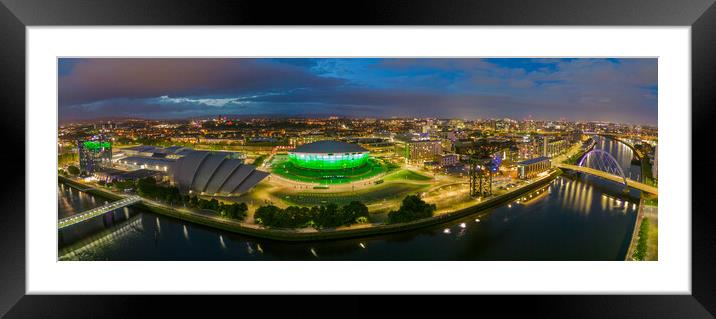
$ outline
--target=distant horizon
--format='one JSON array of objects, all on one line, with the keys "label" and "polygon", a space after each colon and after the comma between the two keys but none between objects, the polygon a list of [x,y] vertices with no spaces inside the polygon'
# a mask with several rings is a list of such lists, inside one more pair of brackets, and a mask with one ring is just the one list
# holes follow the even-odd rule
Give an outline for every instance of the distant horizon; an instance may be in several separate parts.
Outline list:
[{"label": "distant horizon", "polygon": [[324,116],[390,118],[509,118],[522,120],[530,116],[535,120],[547,121],[562,118],[575,122],[595,121],[654,126],[658,125],[658,60],[651,58],[488,58],[170,58],[59,58],[58,63],[58,116],[61,123],[115,117],[155,120],[174,120],[211,117],[221,115],[239,117],[261,114],[265,116],[301,116],[307,114]]},{"label": "distant horizon", "polygon": [[480,120],[500,120],[507,119],[517,121],[563,122],[598,123],[604,123],[626,125],[633,125],[653,127],[659,127],[654,124],[620,122],[593,120],[550,119],[538,119],[534,118],[528,119],[521,119],[504,116],[481,118],[438,117],[423,116],[419,117],[408,117],[391,116],[387,117],[367,116],[351,116],[323,114],[310,115],[276,114],[217,114],[209,116],[196,116],[181,118],[154,118],[132,117],[104,117],[80,119],[70,119],[59,121],[59,125],[109,121],[110,122],[135,120],[140,121],[180,121],[203,120],[209,120],[214,119],[220,116],[229,119],[245,119],[249,118],[256,119],[262,118],[275,119],[294,119],[298,118],[309,119],[327,119],[331,117],[336,117],[339,119],[374,119],[378,120],[399,119],[425,119],[448,120],[479,121]]}]

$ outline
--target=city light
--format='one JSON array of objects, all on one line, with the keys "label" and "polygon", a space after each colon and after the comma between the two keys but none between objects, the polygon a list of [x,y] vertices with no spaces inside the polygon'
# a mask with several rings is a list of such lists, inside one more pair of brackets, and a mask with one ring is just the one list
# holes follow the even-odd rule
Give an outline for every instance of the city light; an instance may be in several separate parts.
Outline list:
[{"label": "city light", "polygon": [[[617,248],[603,248],[618,240],[636,238],[627,226],[654,216],[646,208],[656,205],[658,194],[656,148],[659,140],[655,110],[646,112],[657,101],[650,99],[630,117],[618,117],[620,121],[591,121],[589,117],[611,119],[654,88],[639,86],[637,98],[623,100],[624,91],[611,97],[617,100],[596,114],[593,107],[564,112],[563,107],[541,108],[542,103],[526,109],[508,99],[491,108],[492,100],[473,102],[477,96],[464,96],[464,92],[488,94],[491,86],[476,91],[448,90],[431,82],[408,91],[392,91],[430,75],[447,75],[431,62],[430,68],[377,82],[369,81],[369,76],[383,76],[381,72],[338,81],[329,92],[303,77],[322,82],[327,78],[306,67],[300,77],[284,72],[289,85],[279,81],[266,92],[233,96],[223,86],[220,94],[213,91],[212,83],[192,83],[208,96],[186,95],[160,90],[150,105],[163,104],[159,111],[186,110],[177,116],[154,112],[113,117],[111,105],[93,101],[70,107],[60,105],[60,113],[86,112],[72,117],[61,116],[57,139],[60,209],[68,209],[56,223],[69,248],[77,236],[74,228],[63,233],[62,229],[77,224],[107,233],[121,221],[141,215],[148,229],[138,236],[153,236],[137,242],[160,243],[157,247],[178,247],[189,256],[221,252],[220,259],[310,259],[326,259],[377,256],[383,251],[402,257],[391,249],[427,249],[425,233],[457,235],[437,236],[450,245],[418,256],[441,255],[459,251],[470,259],[484,259],[492,251],[511,252],[535,248],[524,256],[554,247],[529,247],[554,242],[589,256],[617,256],[631,243],[621,242]],[[291,72],[303,67],[267,59],[256,65]],[[553,68],[527,60],[521,61],[547,73],[574,62],[566,59]],[[399,230],[420,240],[393,240],[383,243]],[[614,240],[581,240],[599,233],[617,234]],[[596,59],[614,71],[622,67],[612,59]],[[311,93],[298,103],[289,99],[307,88]],[[137,98],[131,111],[143,111],[145,99]],[[375,85],[385,97],[371,97],[368,90]],[[568,94],[565,105],[580,104],[582,100]],[[488,220],[485,224],[467,228],[469,219],[480,224],[479,215]],[[389,70],[396,75],[414,67],[407,65]],[[87,59],[82,66],[116,61]],[[433,87],[444,94],[437,99],[424,87]],[[147,88],[150,92],[167,83],[153,81]],[[246,78],[248,84],[264,75],[260,71]],[[100,105],[107,114],[94,114],[91,105]],[[156,77],[139,76],[134,80],[139,84]],[[595,84],[589,81],[572,83],[576,87]],[[517,71],[508,63],[496,68]],[[336,245],[333,235],[350,245]],[[523,74],[519,72],[496,73],[490,76]],[[500,94],[511,95],[516,88],[510,87]],[[645,124],[622,124],[635,122],[643,116]],[[126,81],[125,77],[108,77],[113,81]],[[379,62],[370,66],[380,69],[386,66]],[[164,68],[147,68],[153,72],[164,72]],[[565,98],[559,93],[549,103]],[[411,64],[423,63],[422,59],[410,59]],[[196,248],[207,241],[210,249]],[[59,81],[80,74],[71,72]],[[223,234],[238,233],[243,239]],[[371,241],[372,251],[363,251]],[[596,232],[596,226],[610,231]],[[270,75],[263,81],[274,83]],[[236,66],[246,62],[237,58]],[[423,92],[416,96],[404,92]],[[465,78],[483,75],[470,73]],[[467,89],[475,84],[462,83]],[[185,75],[190,82],[197,78]]]},{"label": "city light", "polygon": [[369,153],[351,154],[331,154],[327,155],[305,154],[289,153],[289,160],[296,165],[303,168],[316,169],[325,169],[329,170],[336,169],[342,169],[359,167],[366,164],[369,157]]}]

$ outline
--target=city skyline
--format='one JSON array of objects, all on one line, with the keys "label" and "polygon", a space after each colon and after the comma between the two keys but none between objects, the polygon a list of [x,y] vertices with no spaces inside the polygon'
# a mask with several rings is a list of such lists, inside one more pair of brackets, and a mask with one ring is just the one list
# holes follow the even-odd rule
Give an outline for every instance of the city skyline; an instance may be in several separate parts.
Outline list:
[{"label": "city skyline", "polygon": [[230,117],[260,116],[271,117],[317,117],[392,118],[500,118],[544,120],[597,121],[647,125],[657,125],[657,59],[532,59],[512,58],[490,59],[458,59],[450,58],[428,59],[327,58],[227,59],[90,59],[63,58],[58,60],[59,80],[59,118],[61,122],[117,118],[136,118],[161,120],[198,118],[222,115]]}]

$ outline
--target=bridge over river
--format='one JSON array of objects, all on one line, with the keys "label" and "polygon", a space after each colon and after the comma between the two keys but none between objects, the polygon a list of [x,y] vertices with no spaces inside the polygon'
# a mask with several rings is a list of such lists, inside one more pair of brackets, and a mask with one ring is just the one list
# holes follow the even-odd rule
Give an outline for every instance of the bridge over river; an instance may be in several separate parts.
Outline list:
[{"label": "bridge over river", "polygon": [[106,213],[141,201],[141,197],[134,195],[135,196],[130,196],[114,202],[109,203],[99,207],[94,208],[84,212],[63,218],[58,221],[58,230],[83,222],[92,218]]},{"label": "bridge over river", "polygon": [[612,174],[596,169],[588,167],[567,164],[559,163],[555,163],[554,166],[562,169],[566,169],[580,172],[592,175],[609,180],[615,182],[624,184],[626,180],[626,186],[655,195],[658,195],[658,188],[649,185],[627,178],[618,175]]}]

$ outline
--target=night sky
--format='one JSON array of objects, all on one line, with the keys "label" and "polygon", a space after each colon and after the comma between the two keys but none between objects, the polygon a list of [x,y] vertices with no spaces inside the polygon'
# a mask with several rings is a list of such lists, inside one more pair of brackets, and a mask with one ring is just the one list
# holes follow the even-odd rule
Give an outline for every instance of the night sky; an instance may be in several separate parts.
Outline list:
[{"label": "night sky", "polygon": [[525,59],[519,58],[477,59],[433,58],[429,59],[317,58],[246,59],[242,58],[216,59],[151,59],[89,59],[63,58],[59,61],[59,121],[117,118],[177,119],[218,115],[261,115],[387,117],[494,118],[557,120],[588,120],[657,125],[657,59]]}]

